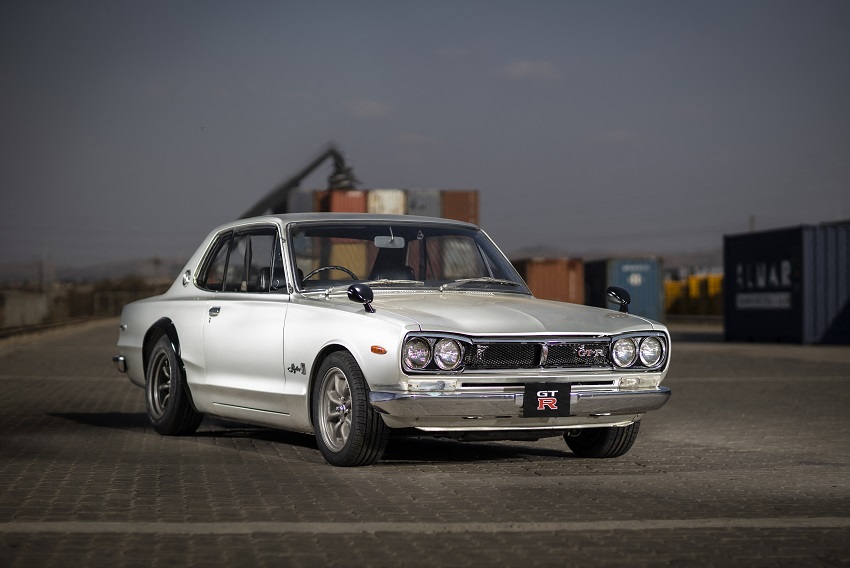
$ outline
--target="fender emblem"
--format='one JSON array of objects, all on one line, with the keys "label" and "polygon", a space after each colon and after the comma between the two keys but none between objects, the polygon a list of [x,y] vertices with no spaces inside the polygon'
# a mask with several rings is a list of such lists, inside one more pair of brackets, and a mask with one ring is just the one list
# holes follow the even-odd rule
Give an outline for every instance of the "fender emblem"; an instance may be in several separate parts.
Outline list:
[{"label": "fender emblem", "polygon": [[294,374],[295,373],[301,372],[302,376],[306,374],[306,367],[304,363],[302,363],[299,365],[291,364],[287,369],[287,371]]}]

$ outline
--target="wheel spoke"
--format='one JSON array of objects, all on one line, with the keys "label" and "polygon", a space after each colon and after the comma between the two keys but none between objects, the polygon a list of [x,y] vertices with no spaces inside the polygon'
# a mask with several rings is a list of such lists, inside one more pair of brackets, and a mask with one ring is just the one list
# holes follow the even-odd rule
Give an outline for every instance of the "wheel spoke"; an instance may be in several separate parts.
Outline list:
[{"label": "wheel spoke", "polygon": [[343,403],[343,398],[337,393],[333,391],[327,391],[327,399],[330,403],[330,406],[334,407],[334,408],[338,406]]},{"label": "wheel spoke", "polygon": [[334,378],[333,388],[333,392],[342,399],[347,398],[348,388],[348,383],[344,375],[338,373]]},{"label": "wheel spoke", "polygon": [[351,391],[347,376],[338,368],[332,368],[325,375],[322,392],[322,413],[321,420],[323,435],[329,446],[336,451],[342,450],[351,432]]}]

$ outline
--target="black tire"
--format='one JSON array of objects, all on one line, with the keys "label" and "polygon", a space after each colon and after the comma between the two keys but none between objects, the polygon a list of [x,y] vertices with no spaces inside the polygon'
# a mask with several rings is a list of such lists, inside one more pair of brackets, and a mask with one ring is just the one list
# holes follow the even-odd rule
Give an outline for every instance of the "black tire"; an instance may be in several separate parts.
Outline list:
[{"label": "black tire", "polygon": [[147,417],[150,423],[159,434],[169,436],[177,436],[191,434],[197,429],[203,418],[194,408],[189,398],[182,371],[182,365],[176,354],[169,338],[164,335],[157,340],[152,349],[148,361],[145,384]]},{"label": "black tire", "polygon": [[312,392],[312,416],[315,435],[320,451],[328,463],[337,466],[362,466],[372,464],[382,456],[387,444],[390,431],[379,414],[368,401],[368,386],[361,370],[354,358],[348,352],[337,352],[328,356],[320,366]]},{"label": "black tire", "polygon": [[578,435],[565,434],[564,437],[568,446],[573,453],[580,457],[589,458],[613,458],[621,456],[628,452],[634,444],[640,428],[639,421],[624,427],[612,427],[590,428],[581,429]]}]

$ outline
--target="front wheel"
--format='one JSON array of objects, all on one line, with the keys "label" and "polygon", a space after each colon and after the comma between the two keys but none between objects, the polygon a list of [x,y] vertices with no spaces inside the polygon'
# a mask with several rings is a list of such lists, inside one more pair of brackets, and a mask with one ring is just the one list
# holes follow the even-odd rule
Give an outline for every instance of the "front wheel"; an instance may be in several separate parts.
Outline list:
[{"label": "front wheel", "polygon": [[579,457],[592,458],[612,458],[622,456],[630,450],[636,439],[640,426],[640,422],[635,422],[625,427],[613,427],[587,428],[579,430],[577,435],[569,433],[564,435],[565,440],[571,451]]},{"label": "front wheel", "polygon": [[312,393],[312,415],[315,434],[320,451],[328,463],[338,466],[359,466],[372,464],[381,457],[386,447],[389,436],[389,429],[368,401],[368,388],[360,367],[348,352],[336,352],[327,357],[321,364]]},{"label": "front wheel", "polygon": [[196,430],[202,420],[203,416],[195,410],[190,400],[183,378],[181,365],[169,338],[163,334],[157,341],[152,348],[147,368],[145,389],[146,393],[146,408],[148,421],[160,435],[176,436],[190,434]]}]

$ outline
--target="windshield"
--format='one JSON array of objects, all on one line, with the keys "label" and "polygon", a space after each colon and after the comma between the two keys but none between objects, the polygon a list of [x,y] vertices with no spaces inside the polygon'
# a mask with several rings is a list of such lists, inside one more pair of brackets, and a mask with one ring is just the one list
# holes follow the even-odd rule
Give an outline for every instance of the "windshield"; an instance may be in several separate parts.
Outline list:
[{"label": "windshield", "polygon": [[392,223],[336,222],[305,222],[291,225],[289,242],[296,275],[296,285],[300,291],[321,290],[339,287],[345,288],[353,282],[365,282],[375,288],[481,290],[528,294],[528,289],[511,264],[482,231],[477,229],[438,224],[406,223]]}]

